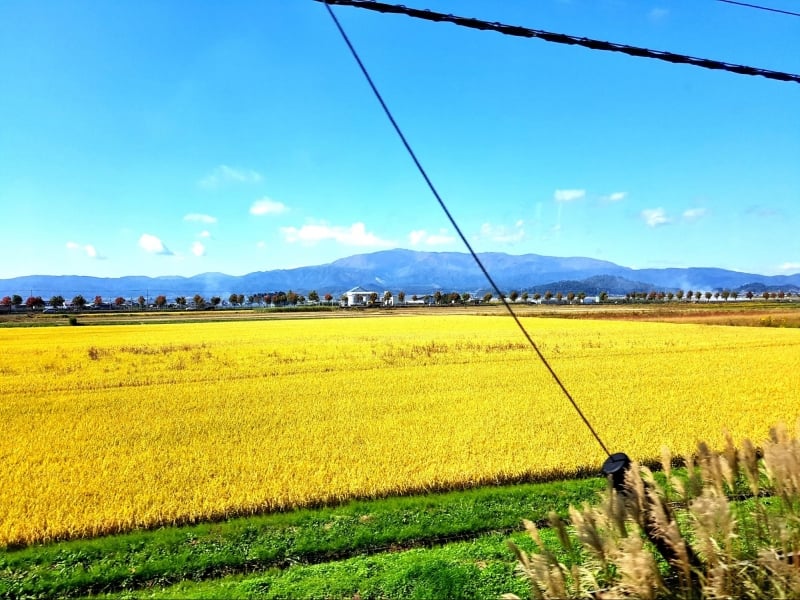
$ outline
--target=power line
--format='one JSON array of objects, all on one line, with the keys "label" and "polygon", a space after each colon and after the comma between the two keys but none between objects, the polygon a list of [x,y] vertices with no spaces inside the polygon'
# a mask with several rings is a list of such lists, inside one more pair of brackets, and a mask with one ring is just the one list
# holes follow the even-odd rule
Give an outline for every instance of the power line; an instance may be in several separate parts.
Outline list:
[{"label": "power line", "polygon": [[686,64],[708,69],[725,71],[743,75],[760,76],[775,80],[800,83],[800,75],[770,70],[662,51],[545,31],[441,13],[428,10],[410,8],[402,5],[387,4],[373,0],[314,0],[321,3],[356,7],[383,13],[402,14],[415,18],[437,22],[448,22],[461,26],[481,30],[489,30],[512,36],[541,39],[549,42],[579,46],[595,50],[618,52],[636,57],[649,58],[677,64]]},{"label": "power line", "polygon": [[800,17],[800,13],[758,5],[736,1],[737,0],[717,0],[720,2],[761,10],[783,14],[788,15]]},{"label": "power line", "polygon": [[323,0],[327,10],[363,74],[383,110],[423,178],[445,214],[481,271],[527,340],[560,388],[599,444],[606,455],[611,456],[605,445],[538,347],[517,316],[501,291],[471,246],[433,184],[414,152],[371,78],[367,70],[327,1]]}]

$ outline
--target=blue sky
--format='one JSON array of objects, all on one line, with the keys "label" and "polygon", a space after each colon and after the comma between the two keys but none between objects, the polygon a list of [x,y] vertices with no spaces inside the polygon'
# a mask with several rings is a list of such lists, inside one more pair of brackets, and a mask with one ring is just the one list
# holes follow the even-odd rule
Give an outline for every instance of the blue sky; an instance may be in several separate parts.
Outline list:
[{"label": "blue sky", "polygon": [[[465,251],[399,142],[322,5],[310,0],[266,0],[217,3],[142,1],[5,1],[0,4],[0,234],[4,249],[0,279],[30,274],[131,275],[190,275],[213,271],[233,274],[327,263],[339,257],[397,247],[431,251]],[[464,233],[477,251],[593,257],[632,267],[706,266],[769,274],[800,273],[800,85],[471,30],[346,7],[334,9],[402,128]],[[482,0],[404,0],[406,5],[800,74],[800,19],[707,0]],[[769,5],[797,11],[794,0],[770,0]]]}]

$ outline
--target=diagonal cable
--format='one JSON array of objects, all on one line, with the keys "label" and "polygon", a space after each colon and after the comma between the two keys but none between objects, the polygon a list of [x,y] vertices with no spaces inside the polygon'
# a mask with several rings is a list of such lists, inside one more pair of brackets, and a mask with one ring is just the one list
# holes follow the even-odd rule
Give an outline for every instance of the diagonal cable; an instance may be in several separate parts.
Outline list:
[{"label": "diagonal cable", "polygon": [[512,36],[541,39],[548,42],[579,46],[595,50],[618,52],[635,57],[648,58],[679,64],[685,64],[708,69],[725,71],[743,75],[760,76],[770,79],[788,82],[800,83],[800,75],[770,70],[662,51],[551,32],[458,16],[369,0],[314,0],[328,4],[352,6],[385,13],[402,14],[415,18],[437,22],[449,22],[464,27],[482,30],[489,30]]},{"label": "diagonal cable", "polygon": [[734,0],[718,0],[718,1],[734,5],[766,11],[792,16],[800,17],[800,13],[796,12],[773,8],[771,7],[736,1]]},{"label": "diagonal cable", "polygon": [[325,5],[328,12],[349,49],[383,110],[423,178],[453,227],[487,280],[523,334],[564,394],[583,421],[605,453],[610,457],[610,453],[601,439],[536,344],[515,313],[503,294],[470,244],[442,199],[414,152],[375,85],[367,70],[327,1]]}]

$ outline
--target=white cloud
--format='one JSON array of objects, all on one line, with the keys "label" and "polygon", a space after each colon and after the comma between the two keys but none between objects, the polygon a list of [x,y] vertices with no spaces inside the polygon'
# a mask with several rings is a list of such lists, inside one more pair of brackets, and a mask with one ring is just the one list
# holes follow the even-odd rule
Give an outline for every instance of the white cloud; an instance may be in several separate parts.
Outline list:
[{"label": "white cloud", "polygon": [[745,214],[760,217],[768,218],[781,216],[781,212],[771,207],[760,205],[751,205],[745,209]]},{"label": "white cloud", "polygon": [[269,198],[265,197],[254,202],[251,206],[249,211],[251,215],[260,216],[271,214],[280,214],[286,212],[288,209],[283,203],[275,201]]},{"label": "white cloud", "polygon": [[82,245],[72,241],[68,241],[65,245],[68,250],[82,250],[85,255],[89,258],[99,260],[103,260],[106,258],[100,255],[97,250],[95,246],[91,244]]},{"label": "white cloud", "polygon": [[206,214],[196,213],[189,213],[184,216],[182,220],[189,222],[197,222],[209,224],[217,223],[217,218]]},{"label": "white cloud", "polygon": [[197,241],[192,244],[191,249],[192,254],[198,257],[204,256],[206,252],[205,246],[201,242]]},{"label": "white cloud", "polygon": [[164,255],[174,255],[163,243],[157,236],[145,233],[140,236],[138,244],[142,249],[149,253]]},{"label": "white cloud", "polygon": [[207,230],[203,230],[205,231],[201,231],[198,235],[198,237],[203,238],[209,238],[211,237],[211,233]]},{"label": "white cloud", "polygon": [[690,222],[698,220],[707,215],[708,213],[707,209],[703,208],[694,208],[685,210],[682,214],[683,219]]},{"label": "white cloud", "polygon": [[409,233],[409,241],[412,246],[416,246],[422,244],[430,246],[439,245],[446,245],[454,242],[456,238],[448,233],[446,229],[440,229],[438,233],[429,234],[426,230],[416,230]]},{"label": "white cloud", "polygon": [[562,190],[556,190],[554,194],[554,198],[556,202],[570,202],[581,199],[585,196],[585,190],[579,189],[566,189]]},{"label": "white cloud", "polygon": [[414,230],[409,233],[409,241],[411,245],[415,246],[422,242],[425,238],[428,233],[424,230]]},{"label": "white cloud", "polygon": [[669,15],[669,9],[659,8],[657,7],[650,10],[648,14],[648,17],[651,21],[656,22],[660,21],[664,19]]},{"label": "white cloud", "polygon": [[525,233],[523,227],[523,221],[517,221],[511,228],[503,225],[493,225],[489,223],[484,223],[480,228],[479,238],[498,243],[511,243],[520,241],[525,238]]},{"label": "white cloud", "polygon": [[646,209],[641,211],[640,215],[648,227],[655,227],[669,223],[671,220],[666,214],[663,208],[657,208],[653,209]]},{"label": "white cloud", "polygon": [[374,234],[367,231],[364,223],[357,222],[348,227],[332,226],[325,223],[307,224],[299,228],[291,227],[282,227],[280,230],[285,240],[290,243],[300,242],[306,244],[313,244],[326,240],[332,240],[347,246],[365,246],[388,247],[395,245],[391,242],[383,240]]},{"label": "white cloud", "polygon": [[262,249],[266,247],[266,243],[263,241],[259,241],[256,243],[256,247],[260,249]]},{"label": "white cloud", "polygon": [[607,202],[619,202],[623,200],[627,197],[627,192],[614,192],[606,196],[605,195],[602,199]]},{"label": "white cloud", "polygon": [[779,268],[781,271],[793,273],[800,273],[800,262],[784,262]]},{"label": "white cloud", "polygon": [[261,174],[253,170],[237,168],[226,165],[219,165],[199,181],[200,186],[207,189],[213,189],[228,183],[257,183],[261,182],[263,178]]}]

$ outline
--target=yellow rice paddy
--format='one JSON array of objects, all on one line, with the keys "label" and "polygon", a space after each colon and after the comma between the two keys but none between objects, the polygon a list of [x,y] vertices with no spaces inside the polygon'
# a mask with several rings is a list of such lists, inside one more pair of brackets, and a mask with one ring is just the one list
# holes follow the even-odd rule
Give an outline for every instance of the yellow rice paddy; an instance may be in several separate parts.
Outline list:
[{"label": "yellow rice paddy", "polygon": [[[0,546],[82,536],[365,497],[599,469],[606,456],[510,319],[496,316],[407,316],[215,323],[11,329],[0,330],[0,418],[3,424],[0,446]],[[776,421],[793,425],[800,414],[800,330],[531,318],[522,320],[611,452],[623,451],[635,458],[655,458],[666,444],[677,454],[691,451],[699,438],[719,445],[724,430],[759,442]]]}]

